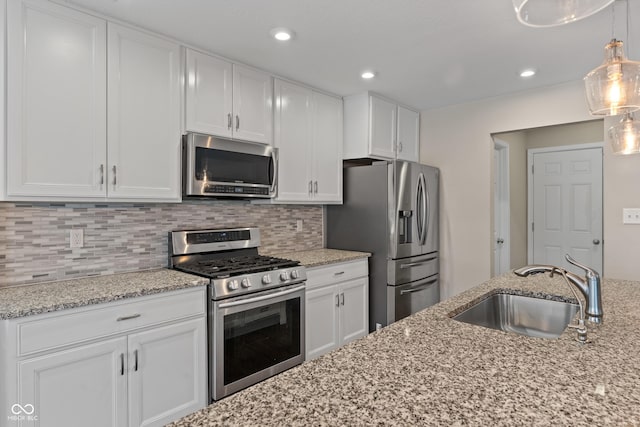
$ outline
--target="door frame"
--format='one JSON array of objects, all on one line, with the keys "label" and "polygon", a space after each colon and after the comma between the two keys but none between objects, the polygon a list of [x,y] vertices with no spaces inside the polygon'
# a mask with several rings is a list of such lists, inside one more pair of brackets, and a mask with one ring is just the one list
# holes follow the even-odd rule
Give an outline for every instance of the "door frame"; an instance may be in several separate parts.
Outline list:
[{"label": "door frame", "polygon": [[[566,151],[574,151],[586,149],[599,148],[603,149],[603,158],[604,156],[604,142],[598,142],[594,143],[589,143],[548,147],[541,148],[527,149],[527,260],[528,264],[533,264],[533,232],[532,228],[533,218],[533,157],[535,154],[544,153]],[[604,185],[601,200],[602,205],[601,210],[602,232],[604,236]],[[604,247],[602,253],[602,264],[604,270]],[[602,179],[604,182],[604,160],[603,163],[603,174]],[[602,243],[604,245],[604,237]],[[601,276],[604,273],[600,272]]]},{"label": "door frame", "polygon": [[[494,169],[495,173],[494,204],[494,235],[492,235],[494,252],[497,254],[497,242],[495,239],[498,234],[505,241],[500,251],[500,260],[501,270],[508,271],[510,270],[510,217],[511,213],[510,204],[510,178],[509,155],[509,144],[498,139],[494,138],[494,151],[496,158]],[[497,268],[498,259],[494,255],[494,275],[503,274]],[[496,228],[496,223],[500,223],[500,229]],[[505,270],[504,265],[508,266]],[[496,221],[499,217],[500,221]]]}]

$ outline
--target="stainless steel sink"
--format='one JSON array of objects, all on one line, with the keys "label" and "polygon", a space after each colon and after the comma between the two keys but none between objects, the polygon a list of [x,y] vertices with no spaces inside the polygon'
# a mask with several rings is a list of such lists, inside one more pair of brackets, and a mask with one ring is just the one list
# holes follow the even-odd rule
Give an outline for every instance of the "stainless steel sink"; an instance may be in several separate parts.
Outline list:
[{"label": "stainless steel sink", "polygon": [[471,324],[533,337],[547,338],[552,339],[560,336],[578,311],[579,307],[577,304],[548,300],[538,298],[500,293],[489,296],[453,318],[455,320]]}]

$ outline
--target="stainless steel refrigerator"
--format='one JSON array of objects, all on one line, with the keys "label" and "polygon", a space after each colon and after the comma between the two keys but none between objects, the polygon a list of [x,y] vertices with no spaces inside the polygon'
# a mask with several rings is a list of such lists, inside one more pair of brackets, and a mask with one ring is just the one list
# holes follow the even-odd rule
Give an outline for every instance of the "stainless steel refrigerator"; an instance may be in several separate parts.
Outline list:
[{"label": "stainless steel refrigerator", "polygon": [[327,247],[333,248],[371,252],[372,256],[369,261],[369,304],[370,332],[378,326],[385,326],[440,301],[438,248],[439,242],[439,210],[438,205],[439,169],[411,162],[395,161],[381,161],[367,165],[344,168],[344,204],[327,206]]}]

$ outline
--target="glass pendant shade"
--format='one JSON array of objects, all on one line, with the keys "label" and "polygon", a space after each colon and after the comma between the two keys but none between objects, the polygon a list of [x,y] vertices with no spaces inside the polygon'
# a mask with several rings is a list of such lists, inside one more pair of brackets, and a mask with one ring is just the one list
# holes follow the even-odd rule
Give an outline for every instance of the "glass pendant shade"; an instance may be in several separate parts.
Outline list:
[{"label": "glass pendant shade", "polygon": [[594,14],[611,4],[615,0],[512,0],[518,19],[522,24],[533,27],[549,27],[561,25],[569,23],[585,18]]},{"label": "glass pendant shade", "polygon": [[613,150],[614,154],[623,154],[623,155],[640,153],[640,122],[634,121],[632,114],[627,113],[620,122],[608,129],[608,134]]},{"label": "glass pendant shade", "polygon": [[584,79],[588,105],[592,115],[605,115],[609,116],[623,114],[640,109],[640,62],[627,60],[624,55],[622,42],[615,39],[605,46],[605,59],[604,63],[587,74]]}]

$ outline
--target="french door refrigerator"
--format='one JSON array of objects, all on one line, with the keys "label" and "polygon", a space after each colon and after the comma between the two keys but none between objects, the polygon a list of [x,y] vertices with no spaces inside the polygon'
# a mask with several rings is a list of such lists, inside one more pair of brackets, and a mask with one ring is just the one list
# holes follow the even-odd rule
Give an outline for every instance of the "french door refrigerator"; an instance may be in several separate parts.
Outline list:
[{"label": "french door refrigerator", "polygon": [[344,181],[343,204],[327,206],[327,248],[363,251],[372,253],[369,263],[369,304],[370,332],[439,302],[440,297],[438,245],[439,241],[439,210],[438,205],[439,169],[413,162],[395,161],[381,161],[367,165],[344,168]]}]

